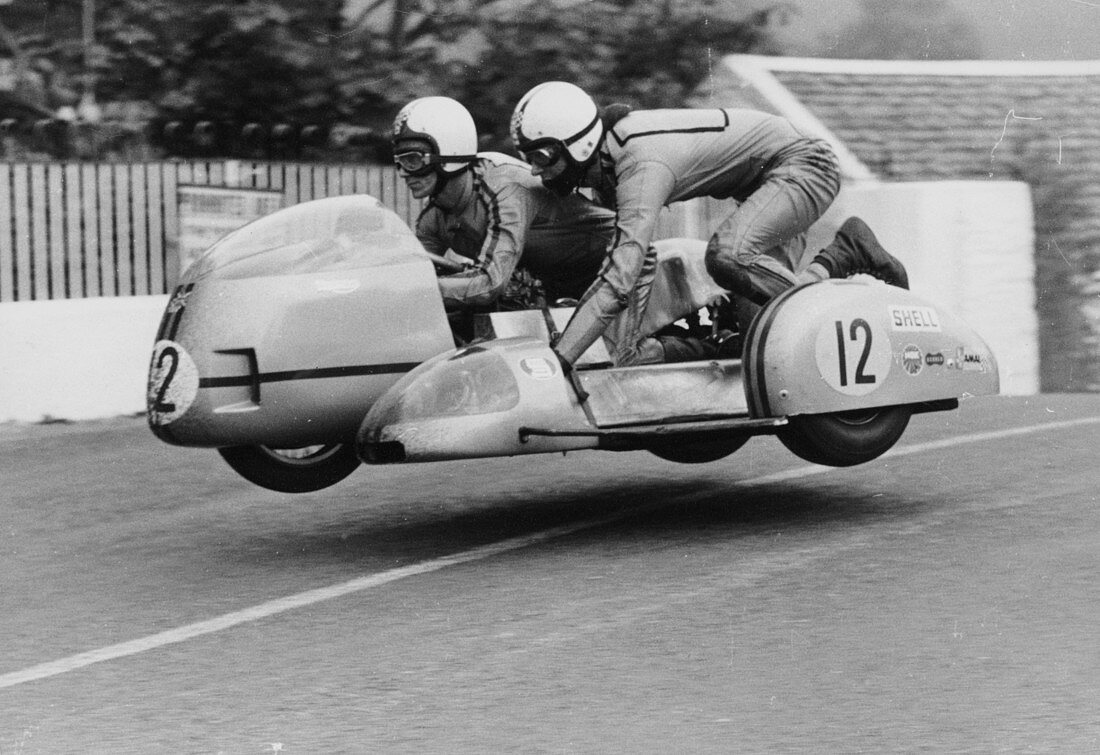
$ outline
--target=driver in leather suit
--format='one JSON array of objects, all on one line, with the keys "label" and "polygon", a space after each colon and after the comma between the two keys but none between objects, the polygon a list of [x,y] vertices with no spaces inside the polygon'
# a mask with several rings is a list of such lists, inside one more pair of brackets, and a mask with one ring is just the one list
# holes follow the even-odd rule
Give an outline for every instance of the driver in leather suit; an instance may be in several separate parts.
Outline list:
[{"label": "driver in leather suit", "polygon": [[519,265],[542,283],[548,301],[579,298],[596,277],[614,229],[614,213],[577,194],[562,197],[546,189],[525,163],[498,152],[478,153],[475,123],[464,105],[448,97],[424,97],[409,102],[395,118],[391,139],[397,169],[415,198],[428,200],[416,223],[415,234],[428,251],[466,265],[466,270],[437,278],[446,310],[453,312],[497,303]]},{"label": "driver in leather suit", "polygon": [[513,144],[546,186],[565,196],[579,187],[591,187],[600,202],[616,211],[616,231],[598,278],[584,296],[555,347],[562,361],[570,365],[616,320],[625,322],[613,356],[617,365],[662,361],[658,342],[643,336],[639,330],[655,271],[655,253],[651,244],[660,211],[670,203],[703,196],[736,200],[730,215],[718,225],[707,246],[706,268],[718,285],[759,305],[793,285],[865,272],[902,287],[909,287],[905,268],[879,245],[870,230],[857,218],[850,218],[805,269],[799,270],[805,248],[805,230],[825,212],[840,188],[836,158],[826,143],[804,134],[782,117],[747,109],[634,110],[618,104],[602,113],[584,90],[566,82],[548,82],[531,89],[517,104],[510,123]]}]

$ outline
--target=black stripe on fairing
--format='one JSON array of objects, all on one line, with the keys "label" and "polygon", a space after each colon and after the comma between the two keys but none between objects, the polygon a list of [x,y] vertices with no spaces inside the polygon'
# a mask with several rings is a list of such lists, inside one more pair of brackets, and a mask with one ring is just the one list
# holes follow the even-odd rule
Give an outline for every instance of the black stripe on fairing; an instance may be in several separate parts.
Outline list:
[{"label": "black stripe on fairing", "polygon": [[408,372],[420,364],[419,362],[372,365],[355,365],[338,367],[309,369],[264,373],[254,376],[247,375],[223,377],[207,377],[199,379],[199,388],[205,388],[248,386],[254,382],[265,383],[305,380],[389,374],[402,374]]},{"label": "black stripe on fairing", "polygon": [[[194,282],[177,287],[170,298],[157,333],[157,340],[175,340],[186,304],[186,297],[194,288]],[[175,311],[170,312],[168,308],[179,297],[185,297],[183,302]]]},{"label": "black stripe on fairing", "polygon": [[746,340],[748,345],[745,362],[745,382],[746,392],[750,405],[751,415],[755,418],[771,417],[772,413],[767,393],[764,346],[775,318],[785,301],[804,286],[796,286],[777,295],[755,319],[750,326]]}]

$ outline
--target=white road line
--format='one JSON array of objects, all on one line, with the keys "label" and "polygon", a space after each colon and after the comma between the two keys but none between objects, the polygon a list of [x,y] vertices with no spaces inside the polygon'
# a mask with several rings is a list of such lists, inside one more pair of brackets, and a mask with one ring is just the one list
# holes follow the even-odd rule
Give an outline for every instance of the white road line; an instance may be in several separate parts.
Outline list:
[{"label": "white road line", "polygon": [[1038,425],[1018,427],[972,434],[958,438],[951,438],[899,447],[884,454],[882,458],[915,454],[944,449],[964,443],[981,442],[1031,434],[1037,432],[1066,429],[1079,426],[1100,424],[1100,417],[1085,417],[1072,420],[1059,421]]},{"label": "white road line", "polygon": [[[130,656],[259,620],[285,612],[367,590],[407,578],[437,571],[448,567],[485,559],[557,538],[620,521],[651,509],[663,508],[669,504],[668,500],[644,506],[630,508],[604,516],[508,539],[453,554],[281,598],[199,622],[0,675],[0,689],[64,674],[93,664]],[[1100,423],[1100,416],[978,433],[898,448],[881,457],[886,458],[935,451],[966,444]],[[831,467],[812,465],[772,474],[731,482],[734,487],[756,486],[806,477],[830,471]]]}]

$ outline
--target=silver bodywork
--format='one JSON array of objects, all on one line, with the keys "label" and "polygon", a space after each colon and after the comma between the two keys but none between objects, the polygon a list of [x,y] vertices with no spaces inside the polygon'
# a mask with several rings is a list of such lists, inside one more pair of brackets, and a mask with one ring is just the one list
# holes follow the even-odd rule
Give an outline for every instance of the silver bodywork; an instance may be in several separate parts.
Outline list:
[{"label": "silver bodywork", "polygon": [[[285,209],[247,225],[216,243],[185,272],[165,311],[149,367],[147,417],[154,434],[172,444],[217,447],[232,467],[252,481],[285,493],[321,489],[353,471],[358,462],[393,463],[598,449],[647,449],[666,459],[695,463],[731,453],[752,434],[773,433],[803,458],[841,464],[858,463],[882,452],[900,436],[911,412],[951,409],[961,398],[998,392],[996,359],[979,336],[950,313],[912,293],[871,280],[826,281],[785,291],[760,312],[745,335],[742,358],[622,368],[611,368],[604,344],[596,344],[566,373],[550,346],[553,331],[562,330],[572,310],[497,312],[481,316],[475,331],[485,340],[456,349],[431,259],[404,222],[369,195],[317,200]],[[658,243],[659,264],[646,317],[647,332],[653,332],[726,295],[705,272],[703,241],[680,239]]]},{"label": "silver bodywork", "polygon": [[186,271],[165,312],[150,366],[147,414],[151,428],[162,440],[180,445],[221,446],[258,443],[286,447],[352,439],[369,405],[402,375],[422,361],[455,346],[438,292],[433,265],[406,224],[372,197],[360,195],[317,200],[282,210],[241,228],[214,245]]},{"label": "silver bodywork", "polygon": [[[913,412],[952,408],[959,398],[998,393],[997,361],[983,340],[954,316],[910,292],[874,281],[844,280],[819,283],[792,290],[775,299],[759,314],[747,336],[743,359],[636,367],[575,370],[575,388],[560,367],[544,336],[505,339],[439,356],[407,376],[380,398],[364,420],[357,439],[360,456],[369,463],[410,462],[597,448],[641,447],[671,437],[686,441],[776,432],[794,416],[835,414],[882,407],[913,406]],[[424,400],[451,392],[446,407]],[[511,398],[502,404],[486,398],[507,393]]]},{"label": "silver bodywork", "polygon": [[827,413],[998,393],[999,389],[998,369],[994,355],[980,336],[950,312],[910,292],[868,278],[830,281],[793,289],[777,297],[757,318],[747,334],[745,349],[746,394],[753,417]]}]

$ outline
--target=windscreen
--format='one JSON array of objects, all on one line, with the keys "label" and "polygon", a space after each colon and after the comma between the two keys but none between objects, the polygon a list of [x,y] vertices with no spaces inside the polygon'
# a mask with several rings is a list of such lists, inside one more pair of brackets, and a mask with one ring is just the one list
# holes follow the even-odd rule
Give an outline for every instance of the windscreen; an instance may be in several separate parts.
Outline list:
[{"label": "windscreen", "polygon": [[228,234],[209,248],[186,271],[185,278],[192,281],[209,276],[226,279],[238,279],[278,275],[292,275],[347,270],[393,263],[423,253],[423,248],[411,230],[395,213],[368,195],[352,195],[315,200],[286,208],[254,221]]}]

